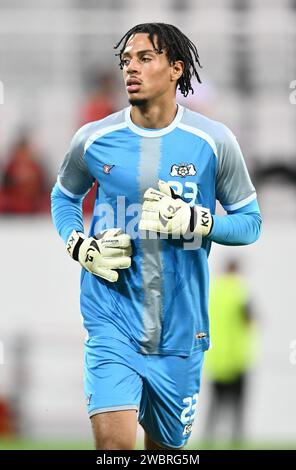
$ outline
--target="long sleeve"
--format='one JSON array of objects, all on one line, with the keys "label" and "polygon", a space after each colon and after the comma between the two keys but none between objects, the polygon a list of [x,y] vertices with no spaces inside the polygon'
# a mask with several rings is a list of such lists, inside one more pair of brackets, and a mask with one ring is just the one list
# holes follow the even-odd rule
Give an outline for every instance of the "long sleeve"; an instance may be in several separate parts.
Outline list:
[{"label": "long sleeve", "polygon": [[218,163],[216,177],[216,197],[228,214],[224,216],[213,215],[213,225],[211,233],[208,237],[210,240],[223,245],[245,245],[253,243],[259,238],[261,230],[261,225],[262,221],[260,211],[256,197],[256,192],[249,175],[240,147],[234,134],[227,128],[223,126],[223,132],[220,137],[217,149]]},{"label": "long sleeve", "polygon": [[93,184],[94,178],[90,173],[85,161],[84,156],[85,151],[84,146],[87,139],[92,131],[93,123],[84,126],[74,135],[58,174],[58,178],[51,195],[51,207],[53,222],[59,234],[66,243],[73,229],[83,232],[83,226],[82,203],[83,199]]},{"label": "long sleeve", "polygon": [[217,243],[224,245],[245,245],[253,243],[259,238],[261,231],[261,226],[262,220],[257,200],[253,200],[252,202],[241,208],[232,211],[228,211],[227,215],[223,216],[213,215],[213,227],[208,239]]},{"label": "long sleeve", "polygon": [[68,196],[60,190],[57,183],[52,190],[51,199],[51,209],[53,221],[56,228],[59,234],[64,241],[66,243],[71,233],[74,229],[83,233],[82,202],[83,198],[72,198]]}]

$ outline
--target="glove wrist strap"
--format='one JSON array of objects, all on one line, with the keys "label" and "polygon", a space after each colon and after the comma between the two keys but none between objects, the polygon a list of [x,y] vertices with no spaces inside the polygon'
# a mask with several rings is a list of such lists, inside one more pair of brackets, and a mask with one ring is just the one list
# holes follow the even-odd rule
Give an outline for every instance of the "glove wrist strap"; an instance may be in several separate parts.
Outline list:
[{"label": "glove wrist strap", "polygon": [[72,256],[74,260],[79,261],[79,251],[80,247],[84,240],[82,239],[84,238],[79,237],[78,241],[77,242],[74,247],[73,251]]},{"label": "glove wrist strap", "polygon": [[190,228],[191,231],[199,234],[203,236],[207,236],[211,231],[212,227],[213,219],[209,209],[199,206],[195,206],[190,208],[191,209]]},{"label": "glove wrist strap", "polygon": [[196,225],[197,220],[197,216],[195,211],[194,208],[195,207],[190,207],[191,214],[190,219],[189,229],[191,233],[193,233]]},{"label": "glove wrist strap", "polygon": [[67,242],[67,250],[70,255],[75,261],[79,261],[79,249],[85,238],[84,234],[80,233],[79,233],[75,230],[73,230]]}]

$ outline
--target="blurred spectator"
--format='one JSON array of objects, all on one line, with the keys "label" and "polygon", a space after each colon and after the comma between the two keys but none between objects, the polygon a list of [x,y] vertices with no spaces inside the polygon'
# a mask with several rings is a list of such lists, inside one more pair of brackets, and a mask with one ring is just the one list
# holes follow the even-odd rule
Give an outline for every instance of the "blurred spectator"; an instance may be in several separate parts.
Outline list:
[{"label": "blurred spectator", "polygon": [[47,209],[49,202],[48,187],[44,170],[40,163],[40,157],[36,152],[28,136],[29,135],[22,135],[13,147],[8,159],[8,164],[4,167],[1,194],[1,201],[0,206],[3,212],[17,214],[25,214],[38,212]]},{"label": "blurred spectator", "polygon": [[0,437],[8,437],[12,435],[13,433],[13,429],[12,416],[9,404],[7,400],[3,397],[0,396]]},{"label": "blurred spectator", "polygon": [[97,72],[89,78],[90,85],[89,83],[90,92],[81,106],[79,113],[79,127],[89,122],[99,120],[115,112],[119,108],[116,104],[117,89],[117,85],[113,72],[106,72],[101,74]]},{"label": "blurred spectator", "polygon": [[252,363],[255,356],[255,330],[245,281],[239,273],[239,264],[235,261],[231,261],[227,264],[225,273],[213,281],[210,293],[209,315],[212,347],[205,355],[205,370],[210,382],[211,389],[209,409],[206,426],[206,439],[215,440],[216,432],[222,418],[224,422],[231,421],[231,437],[233,441],[241,442],[243,434],[243,413],[247,372]]},{"label": "blurred spectator", "polygon": [[[89,122],[99,120],[113,113],[118,109],[118,105],[116,104],[117,90],[117,85],[113,72],[107,72],[100,74],[98,71],[88,77],[90,91],[84,103],[83,103],[79,112],[79,127]],[[85,198],[83,202],[83,208],[84,214],[88,213],[92,213],[97,191],[97,182]]]},{"label": "blurred spectator", "polygon": [[8,213],[21,214],[36,213],[48,209],[49,202],[48,187],[46,180],[44,169],[40,163],[40,155],[36,153],[28,135],[24,134],[19,139],[14,146],[9,156],[7,165],[4,167],[2,185],[0,197],[0,207],[3,212]]}]

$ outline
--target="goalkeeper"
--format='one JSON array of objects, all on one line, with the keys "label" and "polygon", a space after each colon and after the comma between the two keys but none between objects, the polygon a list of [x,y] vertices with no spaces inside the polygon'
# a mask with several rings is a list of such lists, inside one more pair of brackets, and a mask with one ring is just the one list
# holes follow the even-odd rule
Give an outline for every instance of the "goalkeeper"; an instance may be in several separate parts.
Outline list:
[{"label": "goalkeeper", "polygon": [[[130,106],[104,119],[87,124],[76,133],[60,169],[52,195],[52,214],[55,225],[66,245],[69,255],[82,266],[80,306],[88,338],[85,344],[85,396],[97,449],[134,449],[138,421],[145,430],[145,449],[181,449],[190,437],[196,412],[204,353],[209,347],[210,340],[208,314],[208,256],[213,242],[229,245],[242,245],[255,242],[260,234],[261,218],[254,187],[251,181],[237,139],[226,126],[176,104],[176,87],[185,96],[192,91],[191,80],[193,75],[200,81],[198,72],[199,56],[195,46],[176,26],[160,23],[149,23],[136,26],[126,33],[116,46]],[[99,181],[89,236],[83,233],[82,200],[95,181]],[[226,212],[224,216],[215,215],[216,200],[220,201]]]}]

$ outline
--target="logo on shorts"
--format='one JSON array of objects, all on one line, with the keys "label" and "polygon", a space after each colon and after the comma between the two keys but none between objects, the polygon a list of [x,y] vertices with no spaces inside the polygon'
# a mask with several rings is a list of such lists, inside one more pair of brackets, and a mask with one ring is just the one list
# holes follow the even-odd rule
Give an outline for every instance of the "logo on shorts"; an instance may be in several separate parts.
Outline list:
[{"label": "logo on shorts", "polygon": [[197,173],[195,168],[194,164],[190,163],[182,163],[184,162],[181,163],[172,165],[170,173],[171,176],[179,176],[183,178],[184,178],[188,176],[192,176],[196,174]]},{"label": "logo on shorts", "polygon": [[197,339],[201,339],[206,337],[208,335],[204,332],[200,332],[196,334],[195,337]]},{"label": "logo on shorts", "polygon": [[116,165],[111,165],[105,164],[103,167],[103,172],[106,174],[110,174],[111,169]]},{"label": "logo on shorts", "polygon": [[87,406],[89,406],[91,401],[92,395],[93,394],[88,394],[90,395],[87,395],[85,399],[86,401]]},{"label": "logo on shorts", "polygon": [[184,427],[183,436],[185,436],[191,433],[192,429],[192,424],[194,423],[189,423],[191,424],[188,424]]}]

